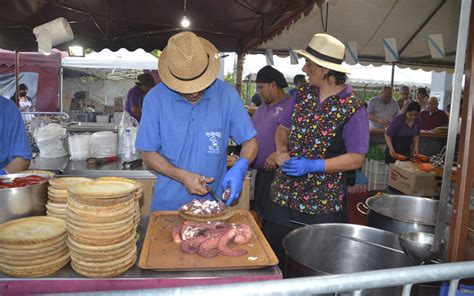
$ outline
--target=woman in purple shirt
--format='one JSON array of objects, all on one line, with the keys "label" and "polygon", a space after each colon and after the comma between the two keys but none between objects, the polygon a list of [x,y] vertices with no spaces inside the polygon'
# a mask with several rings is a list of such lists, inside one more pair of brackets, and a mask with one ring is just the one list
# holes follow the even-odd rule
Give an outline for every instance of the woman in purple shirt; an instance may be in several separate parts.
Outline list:
[{"label": "woman in purple shirt", "polygon": [[421,119],[418,117],[421,110],[420,104],[416,102],[412,102],[408,106],[405,113],[397,116],[392,122],[385,133],[385,139],[387,146],[385,153],[385,163],[394,163],[395,159],[394,157],[396,153],[401,154],[409,158],[411,157],[411,147],[414,142],[414,152],[418,154],[419,140],[419,136],[421,129]]}]

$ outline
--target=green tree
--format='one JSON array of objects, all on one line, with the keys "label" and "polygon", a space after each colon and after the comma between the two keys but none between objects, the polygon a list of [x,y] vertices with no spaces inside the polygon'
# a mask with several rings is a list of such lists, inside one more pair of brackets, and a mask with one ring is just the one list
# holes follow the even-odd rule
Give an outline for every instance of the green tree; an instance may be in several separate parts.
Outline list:
[{"label": "green tree", "polygon": [[150,54],[151,54],[157,58],[159,59],[160,55],[161,55],[161,51],[157,49],[155,49],[151,51]]}]

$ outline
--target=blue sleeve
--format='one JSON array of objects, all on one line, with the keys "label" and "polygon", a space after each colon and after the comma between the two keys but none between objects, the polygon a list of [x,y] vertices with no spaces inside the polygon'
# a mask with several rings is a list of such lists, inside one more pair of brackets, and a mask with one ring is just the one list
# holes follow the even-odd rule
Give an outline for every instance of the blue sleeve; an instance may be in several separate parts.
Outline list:
[{"label": "blue sleeve", "polygon": [[27,137],[25,128],[21,114],[15,104],[12,103],[8,105],[6,112],[6,119],[4,128],[6,129],[7,134],[10,133],[9,139],[8,156],[8,160],[11,161],[16,157],[20,157],[26,160],[31,160],[32,156],[31,148]]},{"label": "blue sleeve", "polygon": [[237,92],[234,88],[229,88],[228,96],[230,96],[231,108],[230,115],[231,113],[230,124],[230,131],[229,135],[237,144],[241,144],[241,143],[249,140],[256,136],[256,131],[253,126],[253,124]]},{"label": "blue sleeve", "polygon": [[148,92],[148,93],[145,97],[142,110],[142,115],[139,127],[135,144],[137,149],[144,151],[151,152],[156,152],[160,150],[162,145],[161,139],[160,128],[160,114],[158,106],[159,94],[158,96],[159,88],[155,88]]}]

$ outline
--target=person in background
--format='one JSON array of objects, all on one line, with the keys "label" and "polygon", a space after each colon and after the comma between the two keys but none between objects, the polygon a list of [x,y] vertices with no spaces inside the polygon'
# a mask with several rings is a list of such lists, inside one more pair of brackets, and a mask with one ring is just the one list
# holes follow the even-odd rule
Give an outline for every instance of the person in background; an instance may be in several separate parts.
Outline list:
[{"label": "person in background", "polygon": [[416,100],[419,104],[422,112],[423,111],[427,109],[428,100],[429,96],[427,92],[427,89],[423,87],[417,89],[416,98]]},{"label": "person in background", "polygon": [[384,86],[382,90],[381,95],[371,98],[368,103],[368,111],[370,123],[371,128],[384,128],[388,127],[392,120],[400,113],[400,109],[398,103],[393,99],[392,94],[392,88],[388,86]]},{"label": "person in background", "polygon": [[0,175],[13,174],[28,169],[32,157],[31,148],[29,144],[23,120],[21,115],[15,103],[7,98],[0,96],[0,171]]},{"label": "person in background", "polygon": [[[213,199],[209,194],[209,186],[220,196],[225,191],[231,190],[226,202],[227,206],[240,197],[244,175],[249,165],[257,155],[258,145],[255,138],[256,132],[239,95],[234,87],[217,78],[220,67],[218,51],[213,44],[189,31],[185,31],[171,36],[160,57],[158,69],[162,82],[152,89],[145,97],[142,116],[135,145],[142,152],[142,158],[148,169],[156,171],[158,175],[151,206],[151,211],[168,210],[176,210],[193,199],[200,198]],[[237,144],[242,146],[240,157],[234,165],[226,172],[227,158],[227,147],[230,137]]]},{"label": "person in background", "polygon": [[398,102],[400,110],[400,113],[405,113],[407,107],[410,102],[410,91],[409,87],[405,85],[401,85],[399,89],[400,99]]},{"label": "person in background", "polygon": [[282,244],[282,239],[289,231],[306,224],[347,222],[345,199],[346,186],[345,172],[361,167],[368,149],[369,137],[369,125],[367,112],[362,101],[351,95],[352,87],[348,84],[347,69],[343,64],[345,49],[344,44],[329,34],[315,34],[306,49],[295,51],[307,59],[302,71],[308,76],[308,85],[301,87],[297,93],[294,111],[289,116],[282,118],[276,132],[277,162],[282,168],[276,171],[271,188],[271,201],[265,207],[264,233],[279,258],[283,261],[284,255]]},{"label": "person in background", "polygon": [[252,96],[250,106],[257,107],[261,105],[262,104],[262,100],[260,95],[257,89],[257,92]]},{"label": "person in background", "polygon": [[126,101],[125,106],[125,111],[126,111],[139,122],[141,118],[142,114],[142,109],[143,101],[145,96],[151,88],[153,88],[156,84],[153,77],[150,73],[146,73],[138,75],[136,85],[129,90]]},{"label": "person in background", "polygon": [[[20,84],[19,85],[18,102],[16,102],[16,92],[14,93],[12,97],[10,97],[10,100],[17,103],[18,109],[19,107],[20,112],[33,112],[34,110],[32,99],[32,98],[27,95],[28,93],[28,87],[26,84],[22,83]],[[22,114],[22,117],[25,122],[30,121],[34,118],[33,114]]]},{"label": "person in background", "polygon": [[275,132],[280,120],[284,116],[290,116],[295,103],[295,98],[285,93],[284,88],[288,87],[287,83],[283,74],[271,66],[264,66],[256,75],[257,88],[262,98],[263,102],[252,117],[252,121],[257,132],[256,138],[258,143],[259,149],[257,156],[251,167],[257,170],[255,184],[253,207],[261,219],[264,220],[264,212],[265,206],[269,201],[270,189],[274,174],[278,166],[276,160]]},{"label": "person in background", "polygon": [[438,98],[434,97],[431,97],[428,102],[427,109],[420,113],[421,123],[421,130],[431,130],[437,127],[441,126],[445,126],[449,124],[449,119],[445,112],[437,108],[439,104]]},{"label": "person in background", "polygon": [[385,164],[393,163],[396,161],[395,154],[400,154],[405,156],[410,160],[412,151],[411,147],[414,143],[414,152],[416,155],[419,151],[419,136],[421,129],[421,121],[419,117],[421,106],[416,102],[411,102],[407,107],[406,112],[397,116],[389,126],[385,133],[385,139],[387,146],[385,153]]},{"label": "person in background", "polygon": [[298,74],[294,76],[293,81],[295,86],[296,87],[291,89],[287,92],[292,96],[296,96],[297,90],[301,87],[305,85],[307,83],[305,75],[301,74]]}]

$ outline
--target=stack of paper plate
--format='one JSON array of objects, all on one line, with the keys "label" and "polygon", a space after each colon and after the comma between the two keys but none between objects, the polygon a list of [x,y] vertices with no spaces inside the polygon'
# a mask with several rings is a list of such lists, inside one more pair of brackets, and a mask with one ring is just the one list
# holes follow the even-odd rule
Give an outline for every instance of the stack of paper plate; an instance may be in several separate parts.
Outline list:
[{"label": "stack of paper plate", "polygon": [[67,188],[72,185],[83,182],[91,181],[93,179],[81,177],[64,177],[62,178],[53,178],[49,180],[48,195],[48,200],[46,204],[47,214],[49,216],[66,219],[66,213],[67,205],[66,205],[68,193],[67,192]]},{"label": "stack of paper plate", "polygon": [[87,277],[111,277],[121,274],[133,266],[136,260],[136,244],[137,236],[135,223],[136,199],[135,194],[138,188],[134,183],[111,180],[97,180],[73,185],[68,188],[67,226],[68,234],[68,243],[71,253],[72,268],[77,272]]},{"label": "stack of paper plate", "polygon": [[137,190],[133,193],[134,199],[134,220],[135,228],[138,232],[138,228],[140,221],[140,208],[142,204],[143,206],[143,184],[138,181],[133,180],[131,179],[119,177],[112,177],[106,176],[108,177],[100,177],[96,180],[105,180],[120,181],[127,182],[133,184],[137,187]]},{"label": "stack of paper plate", "polygon": [[0,271],[16,277],[38,277],[47,275],[55,272],[59,270],[69,262],[70,258],[69,252],[66,242],[67,233],[66,230],[66,223],[61,219],[43,216],[38,216],[19,219],[0,224]]}]

